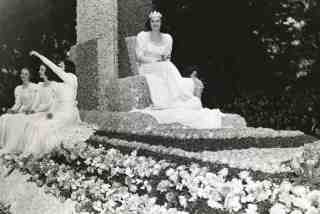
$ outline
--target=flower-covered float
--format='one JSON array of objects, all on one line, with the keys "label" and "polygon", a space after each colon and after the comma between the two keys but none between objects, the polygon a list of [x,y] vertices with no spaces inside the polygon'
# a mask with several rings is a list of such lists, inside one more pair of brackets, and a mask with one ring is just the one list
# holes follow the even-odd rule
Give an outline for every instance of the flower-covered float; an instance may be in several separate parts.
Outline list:
[{"label": "flower-covered float", "polygon": [[[136,126],[129,122],[127,114],[112,115],[114,121],[118,121],[116,125],[111,122],[100,123],[100,128],[88,127],[87,131],[79,141],[72,140],[72,136],[53,152],[39,160],[26,162],[15,155],[3,155],[2,164],[5,169],[0,182],[15,181],[13,177],[18,175],[20,184],[27,181],[33,191],[37,191],[54,201],[55,210],[60,209],[67,213],[209,213],[318,213],[320,208],[320,189],[319,185],[320,165],[320,141],[299,131],[279,131],[263,128],[250,128],[203,130],[194,130],[177,124],[161,125],[139,122]],[[10,203],[12,212],[16,214],[20,205],[17,197],[7,197],[16,187],[11,186],[0,193],[0,200],[10,199],[5,202]],[[35,208],[39,199],[32,199]],[[119,121],[128,121],[123,123],[119,126]],[[55,213],[51,210],[46,212],[41,213]],[[24,205],[26,211],[29,205]]]}]

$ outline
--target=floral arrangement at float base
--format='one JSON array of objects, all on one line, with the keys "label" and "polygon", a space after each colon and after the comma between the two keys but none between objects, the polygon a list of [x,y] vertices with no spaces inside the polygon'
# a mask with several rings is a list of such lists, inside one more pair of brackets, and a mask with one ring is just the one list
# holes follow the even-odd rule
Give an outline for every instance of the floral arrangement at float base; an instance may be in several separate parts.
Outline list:
[{"label": "floral arrangement at float base", "polygon": [[[179,148],[162,146],[163,145],[149,145],[149,144],[140,142],[123,140],[114,138],[109,138],[101,136],[93,136],[86,142],[92,145],[97,145],[101,144],[105,147],[112,147],[120,149],[121,151],[126,150],[133,150],[138,149],[140,154],[146,154],[153,157],[158,156],[168,159],[168,158],[173,159],[176,163],[178,159],[182,162],[200,162],[208,164],[216,168],[227,167],[237,169],[249,169],[268,173],[277,174],[281,173],[290,172],[290,167],[281,163],[290,160],[293,158],[298,157],[303,153],[303,147],[289,148],[260,148],[238,149],[218,151],[209,151],[205,150],[197,152],[187,151]],[[288,177],[288,174],[283,176]]]},{"label": "floral arrangement at float base", "polygon": [[[128,153],[112,148],[108,149],[102,146],[94,146],[79,142],[76,147],[60,149],[39,161],[34,161],[20,167],[21,171],[31,174],[30,180],[46,188],[46,192],[64,200],[70,198],[77,202],[77,211],[91,213],[135,213],[138,209],[147,214],[151,210],[155,213],[208,213],[212,212],[221,213],[315,213],[319,207],[320,191],[308,186],[294,185],[287,179],[277,183],[267,177],[258,179],[252,176],[253,172],[241,170],[236,175],[227,168],[223,168],[217,172],[212,172],[209,167],[190,162],[183,164],[178,164],[173,161],[165,159],[159,160],[141,155],[136,151]],[[12,165],[20,160],[13,156],[5,156],[6,165]]]},{"label": "floral arrangement at float base", "polygon": [[196,152],[205,150],[214,151],[237,149],[257,148],[296,147],[302,146],[307,143],[312,143],[318,140],[311,136],[306,135],[302,132],[298,131],[277,131],[265,128],[247,128],[233,129],[201,130],[186,128],[171,129],[167,127],[159,127],[152,129],[151,127],[143,129],[130,129],[127,127],[116,128],[110,127],[103,127],[95,133],[95,136],[125,140],[131,142],[140,142],[152,145],[160,145],[168,147],[174,146],[183,150]]},{"label": "floral arrangement at float base", "polygon": [[3,202],[0,202],[0,214],[11,214],[10,207],[11,209],[11,205]]},{"label": "floral arrangement at float base", "polygon": [[298,184],[302,184],[312,186],[319,189],[320,187],[320,156],[319,143],[314,143],[316,144],[306,145],[304,151],[302,155],[291,159],[292,160],[285,161],[283,164],[291,168],[291,170],[295,173],[296,177],[295,182]]}]

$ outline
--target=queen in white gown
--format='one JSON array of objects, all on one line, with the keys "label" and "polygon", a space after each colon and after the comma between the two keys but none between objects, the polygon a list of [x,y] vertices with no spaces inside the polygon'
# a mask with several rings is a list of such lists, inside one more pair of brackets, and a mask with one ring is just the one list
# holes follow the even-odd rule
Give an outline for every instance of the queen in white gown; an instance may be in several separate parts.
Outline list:
[{"label": "queen in white gown", "polygon": [[139,74],[145,77],[151,94],[152,105],[148,108],[140,110],[132,110],[152,115],[158,122],[163,124],[178,123],[185,125],[192,128],[201,129],[206,129],[221,128],[222,124],[222,117],[224,114],[218,109],[213,109],[203,108],[200,98],[195,95],[195,82],[193,78],[186,78],[182,77],[175,65],[170,60],[173,42],[171,35],[160,32],[161,22],[161,14],[155,11],[150,13],[149,18],[151,31],[142,31],[137,35],[136,48],[136,54],[139,64]]},{"label": "queen in white gown", "polygon": [[23,157],[32,156],[35,158],[39,158],[45,154],[50,153],[52,150],[60,145],[65,134],[75,126],[79,126],[81,121],[80,122],[79,110],[78,112],[76,97],[78,84],[76,74],[66,72],[64,68],[64,64],[62,61],[58,66],[42,55],[34,51],[33,50],[30,54],[37,57],[55,73],[63,82],[50,82],[55,93],[55,101],[52,108],[50,109],[50,113],[41,116],[34,120],[30,120],[27,125],[24,134],[21,138],[21,142],[24,146],[24,150],[22,154]]},{"label": "queen in white gown", "polygon": [[37,84],[30,82],[30,72],[26,67],[21,70],[20,76],[23,83],[15,88],[15,93],[14,91],[15,99],[15,103],[13,107],[8,110],[8,112],[0,117],[0,146],[4,152],[4,148],[16,147],[19,137],[23,132],[25,127],[25,123],[27,120],[28,116],[27,114],[31,112],[36,99],[36,96],[38,92],[38,88]]}]

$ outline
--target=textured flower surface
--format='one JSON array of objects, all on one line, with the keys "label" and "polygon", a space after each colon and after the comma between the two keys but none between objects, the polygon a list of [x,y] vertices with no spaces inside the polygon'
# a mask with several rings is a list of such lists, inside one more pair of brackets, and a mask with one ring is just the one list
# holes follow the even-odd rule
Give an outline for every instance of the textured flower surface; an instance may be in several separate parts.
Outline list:
[{"label": "textured flower surface", "polygon": [[[133,213],[139,209],[144,213],[151,211],[155,213],[189,213],[192,205],[204,201],[208,208],[230,212],[259,213],[260,203],[269,203],[269,213],[286,213],[291,212],[300,213],[311,212],[318,207],[320,195],[317,190],[312,190],[307,187],[294,185],[288,181],[284,181],[279,185],[267,180],[255,181],[249,171],[243,170],[235,175],[226,167],[216,172],[212,172],[210,168],[201,166],[197,163],[177,164],[171,161],[142,156],[135,150],[129,153],[124,153],[114,148],[107,149],[101,146],[96,147],[86,144],[78,143],[76,147],[66,151],[57,151],[56,156],[33,163],[32,171],[33,179],[37,181],[41,180],[47,187],[47,193],[52,194],[59,198],[70,198],[78,203],[77,210],[82,212],[95,213]],[[55,159],[73,155],[80,158],[80,164],[75,164],[79,161],[70,160],[63,164],[59,164]],[[6,156],[7,163],[12,163],[15,157]],[[164,202],[159,203],[158,199],[162,194]]]},{"label": "textured flower surface", "polygon": [[6,203],[0,202],[0,213],[3,214],[11,214],[10,209],[11,205]]},{"label": "textured flower surface", "polygon": [[[209,151],[191,152],[179,148],[167,147],[163,145],[153,145],[109,137],[96,135],[92,136],[95,128],[88,126],[81,129],[83,140],[71,140],[72,134],[70,136],[70,142],[65,142],[61,147],[39,160],[31,160],[25,164],[19,157],[12,155],[5,155],[3,159],[6,166],[17,168],[23,172],[30,174],[30,180],[44,188],[46,193],[54,196],[62,202],[70,199],[77,203],[76,208],[77,212],[94,214],[103,213],[209,213],[217,212],[230,213],[289,213],[294,212],[311,213],[319,207],[319,194],[317,189],[303,185],[296,185],[287,175],[294,174],[295,170],[283,163],[295,158],[298,166],[302,157],[312,164],[316,164],[315,151],[318,143],[310,144],[310,146],[290,148],[264,148],[232,149],[213,152]],[[156,136],[166,135],[168,140],[172,135],[169,131],[164,129],[150,136],[151,141]],[[180,132],[192,139],[200,138],[194,133]],[[248,130],[241,130],[241,136],[253,136]],[[280,135],[295,135],[300,136],[299,132],[284,132]],[[254,135],[269,136],[262,131],[254,132]],[[272,131],[267,131],[270,135],[279,136]],[[122,133],[128,135],[132,134],[132,130],[128,133]],[[137,135],[141,132],[137,131],[132,135]],[[282,177],[276,173],[284,173]],[[202,136],[210,135],[211,131]]]},{"label": "textured flower surface", "polygon": [[192,152],[186,151],[182,149],[171,147],[160,146],[150,145],[146,144],[137,142],[129,142],[127,141],[114,139],[104,142],[116,146],[124,146],[134,148],[139,148],[158,153],[167,154],[190,158],[191,159],[196,159],[207,162],[228,164],[231,168],[232,167],[243,169],[249,169],[271,173],[287,172],[292,170],[291,168],[281,163],[300,156],[303,153],[304,149],[303,147],[291,148],[269,148],[261,149],[255,148],[236,150],[227,150],[214,152],[208,151],[196,152]]}]

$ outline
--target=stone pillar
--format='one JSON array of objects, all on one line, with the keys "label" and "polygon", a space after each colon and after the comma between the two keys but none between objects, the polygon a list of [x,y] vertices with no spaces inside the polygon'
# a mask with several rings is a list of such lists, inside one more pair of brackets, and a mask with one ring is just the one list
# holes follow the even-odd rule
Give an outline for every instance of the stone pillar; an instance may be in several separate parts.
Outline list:
[{"label": "stone pillar", "polygon": [[[120,88],[127,87],[117,81],[119,77],[126,77],[132,75],[130,69],[127,49],[125,43],[125,37],[135,35],[140,31],[143,30],[147,15],[151,11],[152,5],[152,0],[77,0],[77,44],[71,48],[71,59],[75,62],[79,81],[78,96],[79,108],[82,110],[113,110],[115,105],[111,102],[121,99]],[[115,108],[119,110],[124,108]],[[120,66],[121,72],[118,71]]]},{"label": "stone pillar", "polygon": [[71,57],[74,61],[76,65],[78,78],[79,82],[78,95],[79,108],[83,110],[104,110],[107,106],[108,101],[105,98],[105,89],[107,84],[118,77],[118,65],[117,61],[118,45],[118,30],[117,19],[118,15],[117,0],[79,0],[77,3],[77,24],[76,28],[77,32],[77,43],[71,50]]}]

